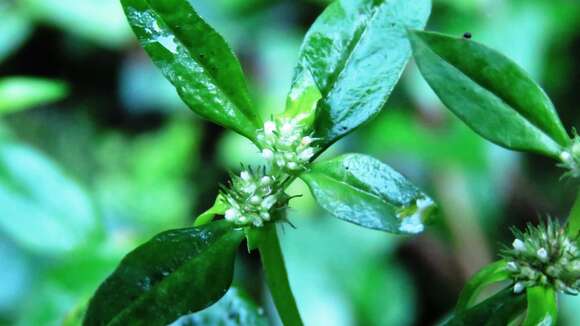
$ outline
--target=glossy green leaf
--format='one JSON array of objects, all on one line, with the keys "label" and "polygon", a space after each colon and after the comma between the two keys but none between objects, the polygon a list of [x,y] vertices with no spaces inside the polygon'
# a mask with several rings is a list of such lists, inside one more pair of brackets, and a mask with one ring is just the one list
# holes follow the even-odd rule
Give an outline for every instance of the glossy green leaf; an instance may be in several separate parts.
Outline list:
[{"label": "glossy green leaf", "polygon": [[507,263],[505,261],[501,260],[486,266],[473,276],[465,286],[462,291],[456,307],[456,311],[463,311],[470,307],[474,302],[483,288],[491,284],[505,280],[509,278],[509,273],[506,268]]},{"label": "glossy green leaf", "polygon": [[261,120],[253,110],[242,69],[238,60],[224,39],[199,16],[187,0],[121,0],[129,22],[143,47],[163,73],[176,88],[179,95],[190,108],[204,118],[231,129],[253,140],[257,129],[262,127]]},{"label": "glossy green leaf", "polygon": [[99,288],[91,300],[83,325],[165,325],[186,314],[204,309],[215,302],[225,294],[232,281],[235,253],[243,237],[243,232],[235,229],[227,222],[223,221],[211,223],[199,228],[189,228],[169,231],[161,233],[126,256],[115,271]]},{"label": "glossy green leaf", "polygon": [[323,98],[319,103],[319,116],[316,122],[316,135],[323,139],[324,145],[329,145],[371,118],[380,111],[399,79],[411,54],[411,48],[406,33],[407,28],[423,29],[430,13],[431,5],[430,0],[339,0],[331,4],[316,21],[307,34],[302,47],[291,93],[306,80],[304,74],[311,74]]},{"label": "glossy green leaf", "polygon": [[510,149],[534,152],[557,157],[564,146],[569,144],[570,140],[551,101],[542,89],[515,63],[499,53],[471,40],[451,37],[436,33],[419,31],[411,31],[410,36],[418,66],[426,80],[447,107],[475,131],[485,138],[499,145]]},{"label": "glossy green leaf", "polygon": [[435,205],[432,200],[404,177],[390,167],[371,157],[359,154],[349,154],[330,160],[314,164],[310,170],[302,174],[301,178],[307,183],[314,196],[320,205],[331,214],[339,218],[368,228],[382,230],[394,233],[416,234],[424,231],[424,223],[429,221],[436,209]]},{"label": "glossy green leaf", "polygon": [[528,308],[527,311],[526,318],[523,324],[525,326],[549,326],[557,324],[558,311],[557,302],[557,293],[552,289],[539,286],[538,287],[528,288],[527,293]]},{"label": "glossy green leaf", "polygon": [[491,326],[508,325],[514,319],[523,313],[526,307],[526,295],[515,295],[510,286],[477,305],[467,310],[457,312],[448,318],[442,325],[449,326],[463,326],[482,325]]},{"label": "glossy green leaf", "polygon": [[9,78],[0,79],[0,115],[32,108],[41,105],[60,100],[69,94],[67,85],[61,82],[37,78],[21,77],[11,77]]},{"label": "glossy green leaf", "polygon": [[72,179],[63,172],[61,168],[41,153],[30,147],[15,143],[0,141],[0,234],[7,237],[26,249],[36,252],[59,255],[72,250],[86,243],[98,229],[98,225],[92,202],[85,191]]},{"label": "glossy green leaf", "polygon": [[255,326],[268,326],[269,322],[264,313],[264,310],[251,301],[246,294],[237,288],[232,287],[221,300],[211,307],[201,312],[189,315],[181,318],[169,326],[246,326],[250,325]]}]

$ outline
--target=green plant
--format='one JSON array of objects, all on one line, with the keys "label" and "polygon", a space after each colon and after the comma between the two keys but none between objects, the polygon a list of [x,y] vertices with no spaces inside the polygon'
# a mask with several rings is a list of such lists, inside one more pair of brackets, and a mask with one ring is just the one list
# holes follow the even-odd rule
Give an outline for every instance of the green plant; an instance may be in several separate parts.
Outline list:
[{"label": "green plant", "polygon": [[[398,80],[412,52],[406,32],[408,28],[423,28],[430,13],[430,1],[418,1],[411,5],[404,1],[347,1],[333,3],[320,17],[306,36],[284,112],[264,122],[252,106],[240,64],[222,37],[202,20],[187,1],[128,0],[122,2],[129,21],[143,47],[174,86],[185,103],[202,117],[235,131],[251,140],[260,150],[265,162],[263,167],[244,167],[240,174],[232,177],[229,185],[223,187],[214,206],[197,218],[194,227],[164,232],[129,254],[114,273],[102,284],[91,301],[84,322],[88,325],[139,323],[168,324],[183,315],[204,309],[218,300],[231,285],[235,254],[243,238],[247,239],[249,250],[259,250],[268,284],[281,318],[286,325],[302,325],[288,282],[275,225],[287,221],[286,210],[292,196],[285,193],[286,187],[299,176],[306,182],[322,207],[339,218],[365,227],[401,234],[415,234],[421,232],[435,209],[433,201],[393,169],[373,158],[359,154],[349,154],[327,161],[313,162],[323,151],[379,112]],[[216,215],[223,215],[225,220],[213,221]]]},{"label": "green plant", "polygon": [[[570,176],[577,176],[580,157],[578,140],[568,136],[547,96],[520,68],[499,54],[467,39],[458,39],[421,31],[430,15],[431,1],[377,0],[342,0],[333,2],[317,20],[305,37],[284,112],[264,121],[253,107],[240,64],[224,39],[201,18],[187,0],[121,0],[127,17],[142,46],[191,109],[204,118],[235,131],[255,144],[265,161],[262,167],[243,167],[220,191],[213,206],[196,218],[193,227],[162,232],[127,255],[113,273],[99,288],[89,303],[84,319],[84,325],[154,324],[162,325],[209,307],[226,293],[232,282],[235,256],[242,241],[246,238],[248,251],[259,250],[267,282],[279,315],[285,325],[302,325],[301,319],[289,285],[277,233],[277,225],[289,223],[286,211],[294,196],[285,190],[297,177],[304,181],[321,207],[338,218],[364,227],[397,234],[418,234],[437,212],[433,200],[393,169],[372,157],[360,154],[348,154],[324,161],[315,161],[331,145],[369,120],[381,110],[401,75],[413,51],[424,77],[448,107],[483,137],[507,148],[543,154],[558,159]],[[455,312],[445,323],[450,324],[505,324],[521,315],[528,307],[527,324],[556,319],[556,291],[574,292],[578,289],[576,241],[580,225],[580,207],[578,203],[563,234],[558,223],[550,222],[523,235],[513,250],[504,250],[505,260],[492,264],[474,277],[465,288]],[[482,286],[512,278],[514,284],[481,303],[473,305]],[[226,312],[213,308],[190,316],[191,324],[202,323]],[[249,304],[239,304],[239,309],[259,319],[258,312]],[[538,269],[534,275],[524,272],[523,267]],[[238,300],[239,294],[234,292],[232,301]]]},{"label": "green plant", "polygon": [[[577,135],[569,137],[551,101],[543,90],[516,64],[501,54],[473,41],[468,37],[458,38],[431,32],[411,31],[410,36],[416,60],[422,74],[432,88],[446,106],[478,134],[492,142],[509,149],[541,154],[557,160],[559,166],[568,169],[564,176],[577,178],[580,155],[580,141]],[[536,227],[530,225],[525,232],[514,231],[515,239],[511,248],[505,248],[502,253],[503,259],[484,268],[470,280],[462,293],[453,315],[445,323],[452,325],[477,324],[507,324],[519,318],[527,310],[523,325],[554,325],[557,320],[557,292],[576,295],[580,289],[580,258],[578,248],[578,241],[580,237],[580,197],[578,197],[564,229],[557,221],[550,220]],[[488,285],[507,280],[513,283],[493,296],[475,305],[479,292]]]}]

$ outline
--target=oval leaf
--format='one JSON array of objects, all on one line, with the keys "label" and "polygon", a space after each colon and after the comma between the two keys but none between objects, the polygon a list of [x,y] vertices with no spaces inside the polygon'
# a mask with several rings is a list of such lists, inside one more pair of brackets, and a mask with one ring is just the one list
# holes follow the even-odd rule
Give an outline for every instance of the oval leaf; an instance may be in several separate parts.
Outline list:
[{"label": "oval leaf", "polygon": [[491,326],[500,325],[508,325],[512,320],[516,318],[524,312],[526,305],[526,295],[515,295],[510,286],[477,305],[464,311],[460,311],[451,316],[444,322],[440,325],[451,326],[460,326],[483,325]]},{"label": "oval leaf", "polygon": [[115,271],[99,288],[90,302],[85,320],[83,325],[166,325],[183,315],[203,309],[214,303],[225,294],[232,281],[235,255],[237,249],[243,237],[243,232],[235,229],[224,220],[208,224],[200,228],[189,228],[169,231],[161,233],[126,256]]},{"label": "oval leaf", "polygon": [[247,295],[237,288],[231,288],[225,296],[213,306],[201,312],[186,316],[171,324],[170,326],[245,326],[249,325],[254,326],[265,326],[270,325],[266,317],[263,309],[259,307],[247,297]]},{"label": "oval leaf", "polygon": [[523,324],[525,326],[549,326],[557,324],[558,309],[557,304],[557,293],[552,289],[539,286],[537,287],[527,288],[527,296],[528,306],[526,318]]},{"label": "oval leaf", "polygon": [[406,28],[423,29],[430,14],[431,6],[430,0],[340,0],[331,4],[316,21],[307,34],[300,53],[299,62],[292,89],[303,88],[301,84],[309,80],[305,75],[311,74],[323,98],[318,105],[319,116],[315,128],[316,135],[322,139],[325,145],[329,145],[371,118],[380,111],[398,81],[411,54],[411,47],[406,34]]},{"label": "oval leaf", "polygon": [[508,279],[510,275],[506,268],[507,264],[503,259],[487,266],[482,269],[470,279],[463,289],[462,291],[456,307],[456,311],[464,311],[472,305],[483,288],[488,285]]},{"label": "oval leaf", "polygon": [[428,221],[436,208],[432,200],[404,177],[390,167],[371,157],[359,154],[348,154],[335,159],[314,164],[310,170],[300,176],[307,183],[318,203],[327,211],[340,219],[366,227],[396,233],[416,234],[422,232],[424,228],[424,223]]},{"label": "oval leaf", "polygon": [[410,36],[416,61],[423,76],[444,104],[456,115],[483,137],[501,146],[516,150],[534,152],[554,157],[558,156],[562,148],[570,144],[570,140],[551,101],[542,89],[516,64],[501,54],[478,43],[470,40],[451,37],[436,33],[420,31],[411,31]]},{"label": "oval leaf", "polygon": [[206,119],[236,131],[254,141],[256,130],[262,126],[261,120],[253,110],[242,69],[238,60],[224,39],[198,15],[187,0],[121,0],[129,22],[143,47],[166,77],[176,88],[180,96],[191,109]]}]

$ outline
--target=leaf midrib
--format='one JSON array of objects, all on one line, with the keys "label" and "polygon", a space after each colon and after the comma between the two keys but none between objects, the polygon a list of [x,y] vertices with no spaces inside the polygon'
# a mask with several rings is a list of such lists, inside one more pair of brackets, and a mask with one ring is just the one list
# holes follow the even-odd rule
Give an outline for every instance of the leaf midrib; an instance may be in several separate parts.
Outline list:
[{"label": "leaf midrib", "polygon": [[369,28],[373,22],[381,6],[387,2],[383,2],[379,4],[373,4],[369,11],[370,15],[368,20],[363,20],[363,23],[358,26],[355,30],[353,37],[346,47],[345,55],[341,57],[337,65],[337,67],[329,79],[328,86],[329,88],[326,93],[327,97],[335,88],[336,83],[340,78],[344,72],[351,61],[357,49],[360,45]]}]

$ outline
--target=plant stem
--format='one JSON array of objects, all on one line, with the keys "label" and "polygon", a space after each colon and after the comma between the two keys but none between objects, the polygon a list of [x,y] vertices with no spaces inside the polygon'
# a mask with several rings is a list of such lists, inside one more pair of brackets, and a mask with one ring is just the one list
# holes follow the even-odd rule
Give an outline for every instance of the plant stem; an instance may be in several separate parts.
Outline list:
[{"label": "plant stem", "polygon": [[269,287],[275,305],[282,321],[285,326],[302,326],[303,324],[293,295],[288,280],[287,273],[280,246],[275,223],[268,223],[259,233],[258,247],[262,262],[263,267],[265,271],[266,281]]},{"label": "plant stem", "polygon": [[580,231],[580,190],[577,194],[576,199],[569,216],[568,221],[568,235],[572,238],[574,238],[578,236]]}]

